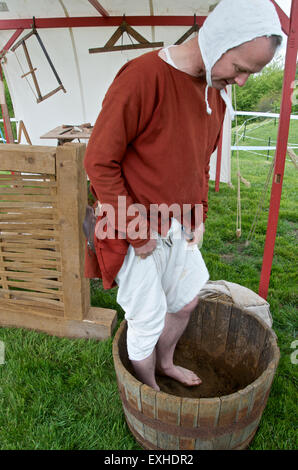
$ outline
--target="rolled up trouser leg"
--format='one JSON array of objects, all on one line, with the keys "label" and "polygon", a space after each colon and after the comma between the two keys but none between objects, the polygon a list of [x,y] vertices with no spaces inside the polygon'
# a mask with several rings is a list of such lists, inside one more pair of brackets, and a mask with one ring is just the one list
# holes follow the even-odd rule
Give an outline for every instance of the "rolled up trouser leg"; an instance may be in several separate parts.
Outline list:
[{"label": "rolled up trouser leg", "polygon": [[117,301],[124,311],[126,320],[128,325],[127,336],[127,346],[129,359],[139,361],[144,359],[151,355],[164,327],[165,316],[167,311],[167,305],[166,298],[156,266],[155,260],[153,256],[149,256],[143,259],[135,255],[134,248],[130,245],[123,264],[115,279],[119,287],[117,297]]}]

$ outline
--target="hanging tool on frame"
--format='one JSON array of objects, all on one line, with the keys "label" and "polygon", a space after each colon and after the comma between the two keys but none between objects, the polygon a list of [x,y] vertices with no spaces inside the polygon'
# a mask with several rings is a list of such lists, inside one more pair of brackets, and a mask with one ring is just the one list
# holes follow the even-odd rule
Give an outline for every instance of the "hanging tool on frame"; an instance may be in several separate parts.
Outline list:
[{"label": "hanging tool on frame", "polygon": [[[66,94],[66,91],[54,66],[44,45],[36,29],[35,24],[35,17],[33,17],[33,23],[31,32],[26,35],[17,42],[11,49],[14,53],[19,46],[23,47],[24,52],[29,68],[28,72],[23,74],[21,78],[25,78],[31,74],[36,89],[37,95],[37,104],[43,101],[51,96],[61,90]],[[31,36],[35,36],[39,44],[56,79],[59,85],[59,86],[50,92],[43,96],[42,96],[40,88],[35,73],[37,69],[33,67],[32,63],[26,43],[26,42]],[[17,59],[20,65],[21,65],[18,59]]]}]

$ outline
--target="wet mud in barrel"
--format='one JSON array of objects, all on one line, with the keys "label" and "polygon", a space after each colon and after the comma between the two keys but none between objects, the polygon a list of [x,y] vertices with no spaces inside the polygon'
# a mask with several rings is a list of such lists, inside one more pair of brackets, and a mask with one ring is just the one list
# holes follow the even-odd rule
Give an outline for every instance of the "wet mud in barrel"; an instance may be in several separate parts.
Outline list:
[{"label": "wet mud in barrel", "polygon": [[[192,398],[210,398],[228,395],[236,392],[244,388],[256,379],[255,371],[248,369],[244,366],[238,365],[234,367],[229,364],[222,358],[215,358],[204,351],[197,351],[189,350],[185,344],[178,344],[175,352],[174,359],[175,364],[191,370],[197,374],[203,382],[197,386],[185,386],[179,382],[169,377],[157,375],[156,380],[162,392],[177,396]],[[126,366],[130,373],[135,376],[133,369],[129,361],[127,361]]]},{"label": "wet mud in barrel", "polygon": [[199,376],[202,381],[201,385],[190,387],[184,385],[169,377],[163,376],[157,376],[157,382],[161,390],[166,393],[182,397],[197,398],[209,398],[218,397],[234,393],[242,389],[255,380],[255,376],[254,372],[241,366],[233,367],[220,358],[214,358],[204,351],[195,354],[187,352],[182,346],[178,346],[175,352],[174,361],[175,364],[191,370]]}]

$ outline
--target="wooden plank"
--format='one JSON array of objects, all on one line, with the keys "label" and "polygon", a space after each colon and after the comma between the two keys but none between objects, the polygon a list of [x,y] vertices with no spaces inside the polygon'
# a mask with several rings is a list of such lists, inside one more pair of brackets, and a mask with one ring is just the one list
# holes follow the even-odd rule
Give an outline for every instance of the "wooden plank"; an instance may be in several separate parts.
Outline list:
[{"label": "wooden plank", "polygon": [[37,272],[28,273],[22,272],[8,271],[10,270],[2,271],[0,268],[0,276],[5,274],[7,278],[7,280],[13,280],[11,279],[18,280],[27,280],[35,282],[35,280],[39,284],[43,284],[50,287],[55,288],[60,288],[63,284],[57,280],[56,280],[51,279],[57,276],[53,275],[54,274],[49,275],[37,276]]},{"label": "wooden plank", "polygon": [[234,365],[237,358],[236,355],[236,344],[239,326],[240,324],[242,312],[241,309],[233,305],[232,308],[230,320],[229,329],[226,346],[225,353],[225,359],[230,365]]},{"label": "wooden plank", "polygon": [[11,47],[11,49],[13,52],[21,45],[22,45],[23,42],[31,37],[34,33],[31,29],[31,31],[29,33],[24,36]]},{"label": "wooden plank", "polygon": [[115,46],[107,48],[108,47],[103,47],[93,48],[89,49],[89,53],[91,54],[95,53],[110,52],[128,50],[155,48],[163,47],[164,43],[162,42],[155,42],[153,43],[149,43],[137,44],[139,43],[134,44],[119,46]]},{"label": "wooden plank", "polygon": [[[32,145],[32,143],[26,128],[24,122],[21,120],[19,123],[18,137],[17,142],[19,145],[21,141],[21,137],[22,133],[24,134],[27,144]],[[25,77],[28,74],[24,74]]]},{"label": "wooden plank", "polygon": [[227,303],[218,301],[217,304],[215,325],[214,334],[214,348],[213,353],[214,357],[223,356],[225,352],[227,337],[228,337],[229,325],[231,313],[232,304]]},{"label": "wooden plank", "polygon": [[[62,299],[63,294],[60,290],[54,291],[49,290],[45,289],[38,285],[38,283],[34,284],[26,282],[14,282],[7,279],[7,286],[12,288],[14,287],[17,289],[12,289],[9,291],[12,296],[20,297],[26,295],[31,298],[42,299],[53,299],[55,300]],[[3,293],[5,293],[5,289],[3,289]]]},{"label": "wooden plank", "polygon": [[37,146],[33,146],[17,144],[6,144],[5,146],[1,146],[0,155],[0,170],[5,171],[15,171],[33,173],[37,173],[55,175],[55,159],[56,149],[55,147]]},{"label": "wooden plank", "polygon": [[143,384],[140,391],[141,395],[141,409],[144,415],[153,419],[156,419],[156,394],[157,392],[153,389],[145,384]]},{"label": "wooden plank", "polygon": [[196,308],[192,313],[186,328],[179,340],[177,346],[175,350],[175,356],[179,354],[180,348],[184,358],[191,360],[193,357],[194,348],[198,351],[198,345],[197,343],[200,339],[200,331],[198,335],[197,313]]},{"label": "wooden plank", "polygon": [[[0,275],[0,282],[2,286],[6,291],[6,292],[4,295],[5,298],[9,299],[10,297],[10,295],[8,291],[8,287],[7,280],[5,272],[4,274]],[[2,272],[6,270],[5,269],[4,264],[5,264],[3,254],[3,249],[1,245],[0,247],[0,268]],[[1,237],[0,240],[1,242]]]},{"label": "wooden plank", "polygon": [[125,23],[126,31],[135,39],[141,44],[150,44],[148,40],[144,37],[136,30],[132,27],[126,22]]},{"label": "wooden plank", "polygon": [[[244,430],[242,437],[242,442],[245,442],[249,437],[250,436],[257,431],[258,426],[262,416],[261,415],[257,417],[252,423],[248,424]],[[249,443],[248,441],[247,446]]]},{"label": "wooden plank", "polygon": [[83,165],[83,160],[86,146],[83,144],[70,144],[57,147],[57,153],[56,157],[57,165],[57,177],[58,187],[57,191],[58,209],[58,218],[60,226],[60,244],[62,264],[62,276],[65,310],[65,317],[78,320],[82,320],[85,316],[90,304],[90,295],[89,280],[85,278],[84,273],[85,240],[82,228],[87,202],[87,180],[85,171]]},{"label": "wooden plank", "polygon": [[[77,139],[89,139],[91,135],[93,128],[90,124],[90,127],[76,126],[69,126],[68,130],[63,127],[64,126],[59,126],[53,129],[40,137],[42,139],[58,139],[64,141],[62,140]],[[82,131],[78,131],[74,130],[74,127],[79,127]]]},{"label": "wooden plank", "polygon": [[57,220],[53,218],[53,214],[49,214],[49,216],[42,218],[41,219],[40,214],[36,214],[35,212],[31,214],[30,221],[28,221],[28,215],[21,213],[7,213],[5,214],[1,213],[0,219],[0,223],[10,222],[21,223],[27,222],[30,224],[37,224],[44,225],[44,224],[53,226],[54,229],[58,224],[58,220]]},{"label": "wooden plank", "polygon": [[115,327],[117,323],[117,311],[109,308],[93,307],[89,307],[86,316],[83,321],[94,323],[98,325],[102,325],[108,333],[109,330],[109,336],[111,336]]},{"label": "wooden plank", "polygon": [[13,270],[28,272],[37,272],[37,270],[44,270],[46,269],[56,275],[56,273],[61,275],[60,263],[56,263],[48,260],[46,261],[47,267],[43,264],[45,260],[31,260],[19,259],[15,261],[7,261],[3,263],[3,267]]},{"label": "wooden plank", "polygon": [[0,186],[0,195],[5,195],[3,196],[10,195],[43,195],[48,196],[52,194],[50,190],[50,188],[44,187],[35,186],[27,187],[6,187]]},{"label": "wooden plank", "polygon": [[266,329],[260,321],[255,317],[251,316],[250,328],[249,333],[248,343],[248,347],[251,352],[249,362],[247,359],[245,366],[250,368],[255,371],[256,371],[259,360],[263,347],[266,335]]},{"label": "wooden plank", "polygon": [[181,410],[180,423],[181,427],[197,427],[198,423],[200,401],[199,399],[195,399],[184,397],[182,399],[181,406]]},{"label": "wooden plank", "polygon": [[[248,415],[248,413],[252,406],[251,404],[253,399],[254,389],[253,385],[249,385],[244,389],[239,391],[240,400],[237,412],[236,418],[236,422],[238,423],[244,420]],[[232,449],[241,445],[242,442],[244,442],[243,436],[245,432],[245,428],[241,428],[241,429],[234,431],[231,438],[230,444],[230,448]]]},{"label": "wooden plank", "polygon": [[210,431],[208,438],[206,435],[206,439],[200,438],[196,438],[195,449],[198,450],[214,450],[214,443],[213,445],[214,438],[211,431],[217,427],[221,403],[219,398],[201,398],[200,401],[199,414],[198,423],[198,427],[208,427]]},{"label": "wooden plank", "polygon": [[[192,428],[196,428],[198,423],[199,409],[200,400],[196,399],[186,398],[182,398],[181,406],[180,423],[181,427]],[[179,450],[195,450],[195,442],[196,442],[195,438],[186,438],[180,437],[179,442]]]},{"label": "wooden plank", "polygon": [[1,289],[0,292],[1,296],[6,293],[9,293],[11,297],[10,298],[9,300],[15,300],[13,299],[20,300],[29,300],[36,301],[39,303],[41,303],[46,306],[53,305],[58,305],[56,304],[62,302],[63,297],[61,293],[56,295],[57,296],[46,294],[40,294],[35,292],[29,291],[10,290],[8,291],[5,289]]},{"label": "wooden plank", "polygon": [[[53,278],[39,278],[33,273],[17,273],[5,271],[7,278],[7,285],[11,285],[10,282],[16,282],[15,286],[23,289],[27,289],[31,290],[43,292],[47,293],[50,292],[60,290],[62,283],[52,277]],[[0,270],[0,275],[4,274]]]},{"label": "wooden plank", "polygon": [[235,365],[239,364],[245,367],[249,367],[251,359],[251,355],[249,345],[249,340],[250,332],[252,321],[251,316],[242,311],[240,319],[237,337],[235,347]]},{"label": "wooden plank", "polygon": [[2,232],[1,237],[3,241],[3,243],[7,243],[9,245],[12,241],[12,243],[15,241],[20,242],[23,244],[28,244],[36,242],[40,243],[44,242],[50,244],[54,244],[52,245],[56,247],[57,250],[57,245],[58,247],[60,242],[58,238],[58,240],[52,239],[51,237],[43,236],[38,236],[38,238],[32,235],[25,233],[15,233],[11,232],[11,233],[7,232],[7,233]]},{"label": "wooden plank", "polygon": [[[47,206],[43,207],[34,208],[34,215],[38,215],[41,217],[49,217],[49,221],[53,218],[57,219],[57,209],[50,206]],[[12,208],[8,206],[7,207],[7,215],[11,214],[15,216],[15,217],[28,215],[32,214],[32,208],[28,207]],[[5,211],[3,210],[0,212],[2,213]]]},{"label": "wooden plank", "polygon": [[[156,396],[157,392],[147,385],[143,384],[141,387],[141,404],[143,415],[156,420]],[[153,447],[157,447],[157,430],[152,427],[148,425],[144,424],[144,439],[151,443]]]},{"label": "wooden plank", "polygon": [[[61,256],[60,253],[56,252],[52,252],[52,254],[42,254],[42,251],[46,251],[44,250],[40,250],[41,252],[40,254],[38,253],[38,258],[36,257],[33,262],[41,264],[44,263],[44,265],[56,267],[58,265],[60,265],[60,260]],[[14,252],[10,252],[8,251],[2,252],[3,259],[7,261],[10,260],[14,260],[31,262],[32,255],[35,251],[36,250],[31,250],[31,253],[25,251],[20,253]],[[38,252],[39,251],[37,249],[36,252]]]},{"label": "wooden plank", "polygon": [[180,414],[181,398],[176,396],[167,394],[167,393],[160,392],[156,395],[156,399],[157,419],[158,419],[165,423],[170,424],[180,425]]},{"label": "wooden plank", "polygon": [[261,407],[266,405],[265,398],[270,389],[273,380],[274,374],[274,367],[269,367],[254,383],[254,392],[252,401],[251,406],[250,415],[258,411]]},{"label": "wooden plank", "polygon": [[[26,256],[26,253],[13,253],[5,252],[7,253],[3,254],[4,261],[11,261],[24,262],[24,268],[26,267],[26,263],[29,263],[37,267],[43,268],[47,266],[47,267],[51,267],[55,269],[61,269],[61,259],[55,260],[57,259],[51,260],[53,259],[46,259],[46,257],[43,258],[33,259],[29,256]],[[60,259],[60,254],[59,257]]]},{"label": "wooden plank", "polygon": [[209,301],[205,301],[203,309],[202,337],[201,338],[201,349],[205,351],[210,354],[213,354],[214,345],[213,343],[216,318],[217,302],[211,300]]},{"label": "wooden plank", "polygon": [[23,201],[13,202],[5,201],[0,203],[0,207],[2,210],[6,209],[12,211],[10,210],[18,209],[22,210],[24,208],[31,211],[36,208],[44,208],[51,209],[56,208],[56,204],[54,203],[46,203],[31,201]]},{"label": "wooden plank", "polygon": [[[13,238],[11,238],[7,240],[7,239],[2,242],[0,242],[0,247],[5,248],[8,250],[13,251],[15,248],[27,250],[25,249],[32,245],[32,241],[28,240],[24,241],[21,242],[21,239],[16,240],[17,243],[14,242]],[[53,251],[59,252],[59,242],[54,241],[42,240],[37,240],[37,239],[33,241],[35,250],[36,249],[45,249]]]},{"label": "wooden plank", "polygon": [[[56,181],[45,181],[41,179],[40,181],[36,179],[32,180],[33,176],[31,176],[31,179],[25,179],[25,175],[22,179],[12,178],[4,178],[0,176],[0,186],[1,190],[17,190],[23,188],[33,189],[37,188],[41,190],[43,188],[47,190],[50,188],[56,188],[57,186]],[[42,174],[41,177],[42,179]]]},{"label": "wooden plank", "polygon": [[56,202],[51,195],[36,195],[31,193],[27,194],[7,194],[7,193],[1,197],[2,201],[7,202],[19,202],[21,206],[22,205],[27,202],[33,204],[37,202],[42,202],[46,204],[51,204],[51,208],[54,202]]},{"label": "wooden plank", "polygon": [[15,232],[19,232],[16,234],[26,236],[30,235],[34,239],[43,237],[48,238],[52,238],[57,237],[61,233],[55,230],[38,230],[33,228],[33,229],[26,225],[22,226],[22,225],[14,229],[13,230],[12,224],[8,226],[2,227],[2,232],[3,236],[6,234],[10,234],[14,235]]},{"label": "wooden plank", "polygon": [[36,300],[28,299],[15,299],[15,298],[4,300],[1,295],[1,291],[0,289],[1,305],[1,309],[9,311],[11,310],[25,313],[29,312],[32,314],[40,314],[41,310],[45,314],[53,316],[54,315],[63,317],[63,302],[57,301],[56,302],[52,301],[48,303]]},{"label": "wooden plank", "polygon": [[31,313],[29,308],[25,311],[21,311],[17,308],[9,310],[5,308],[2,308],[2,304],[0,301],[0,325],[7,327],[21,327],[34,330],[61,337],[94,339],[99,340],[103,340],[110,337],[110,328],[107,328],[105,324],[100,322],[70,320],[60,316],[45,314],[42,308],[38,314],[37,312]]},{"label": "wooden plank", "polygon": [[37,99],[37,103],[39,103],[47,99],[56,93],[61,90],[65,92],[63,93],[66,93],[66,91],[63,85],[59,85],[59,86],[45,95],[40,97]]},{"label": "wooden plank", "polygon": [[[180,420],[181,398],[174,396],[161,392],[156,395],[156,402],[157,418],[164,423],[169,424],[180,425]],[[158,431],[157,440],[159,448],[164,449],[178,449],[179,444],[179,440],[178,436],[174,436],[169,433]]]},{"label": "wooden plank", "polygon": [[270,360],[273,359],[273,350],[271,342],[271,334],[269,328],[268,330],[267,328],[266,333],[264,340],[263,346],[259,359],[257,367],[257,374],[260,375],[266,368],[269,364]]},{"label": "wooden plank", "polygon": [[16,255],[14,254],[18,253],[24,255],[24,259],[29,259],[27,258],[34,257],[36,261],[37,260],[51,259],[56,260],[54,261],[60,260],[61,256],[60,252],[55,250],[51,249],[48,250],[44,248],[36,249],[34,245],[29,248],[21,245],[19,248],[15,247],[14,248],[8,247],[3,248],[3,257],[6,257],[12,254]]},{"label": "wooden plank", "polygon": [[232,437],[232,433],[228,428],[234,424],[236,420],[237,413],[241,399],[241,395],[239,393],[235,393],[230,395],[220,397],[221,404],[218,422],[218,427],[227,427],[227,432],[219,436],[214,439],[214,448],[217,450],[226,450],[230,448],[230,444]]},{"label": "wooden plank", "polygon": [[134,430],[143,438],[144,438],[144,424],[138,419],[134,416],[124,407],[124,411],[127,422],[131,427]]},{"label": "wooden plank", "polygon": [[5,263],[0,267],[5,270],[4,271],[8,273],[17,271],[18,272],[31,273],[35,275],[37,275],[41,278],[46,277],[54,277],[60,279],[61,277],[61,272],[57,270],[53,269],[37,268],[33,266],[28,264],[26,265],[23,263],[15,263],[11,262],[9,263]]},{"label": "wooden plank", "polygon": [[[5,231],[6,233],[10,231],[27,232],[33,232],[40,227],[45,230],[49,230],[51,234],[55,231],[57,235],[58,234],[57,227],[55,227],[54,228],[54,224],[50,223],[49,222],[44,220],[39,222],[33,220],[28,223],[26,221],[22,221],[20,224],[18,220],[15,221],[3,222],[0,221],[0,227],[1,231]],[[58,223],[55,225],[58,226]]]},{"label": "wooden plank", "polygon": [[[130,406],[132,406],[135,410],[142,411],[141,398],[141,388],[142,384],[131,376],[127,376],[127,379],[124,384],[126,399]],[[129,421],[133,428],[144,438],[144,425],[134,416],[130,414]],[[128,411],[125,408],[125,414],[127,415]]]},{"label": "wooden plank", "polygon": [[37,79],[35,74],[34,69],[25,41],[23,40],[21,44],[22,44],[24,52],[29,68],[29,69],[31,72],[33,81],[39,98],[41,97],[41,93]]},{"label": "wooden plank", "polygon": [[198,304],[196,308],[192,314],[196,319],[196,326],[192,327],[196,329],[196,345],[197,351],[201,349],[202,334],[203,318],[203,314],[205,301],[201,299],[199,299]]}]

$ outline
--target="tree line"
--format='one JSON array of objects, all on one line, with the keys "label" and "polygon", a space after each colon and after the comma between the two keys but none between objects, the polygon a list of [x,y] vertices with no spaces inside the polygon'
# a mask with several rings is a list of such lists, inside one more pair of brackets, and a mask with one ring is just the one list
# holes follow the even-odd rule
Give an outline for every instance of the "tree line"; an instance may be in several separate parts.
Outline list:
[{"label": "tree line", "polygon": [[[244,87],[236,87],[237,111],[272,112],[280,113],[284,70],[282,59],[275,61],[267,66],[260,74],[251,75]],[[298,66],[297,64],[296,73],[297,86],[295,94],[296,98],[295,102],[298,102]],[[292,109],[292,113],[298,113],[298,104],[293,104]],[[238,117],[238,123],[241,123],[247,118],[243,117]]]}]

